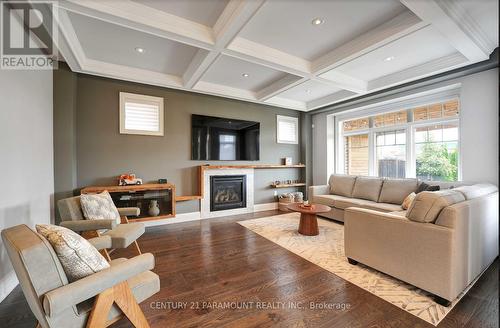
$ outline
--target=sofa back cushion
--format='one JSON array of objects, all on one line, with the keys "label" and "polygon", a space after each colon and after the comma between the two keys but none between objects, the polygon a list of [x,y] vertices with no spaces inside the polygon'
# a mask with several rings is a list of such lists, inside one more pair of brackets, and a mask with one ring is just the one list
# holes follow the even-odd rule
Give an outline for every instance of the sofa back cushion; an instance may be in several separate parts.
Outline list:
[{"label": "sofa back cushion", "polygon": [[329,178],[330,194],[348,197],[351,197],[354,185],[356,180],[356,176],[334,174]]},{"label": "sofa back cushion", "polygon": [[362,177],[358,176],[355,181],[354,188],[352,194],[352,198],[356,198],[369,200],[377,202],[379,198],[381,188],[383,183],[383,179],[374,177]]},{"label": "sofa back cushion", "polygon": [[462,193],[452,190],[441,190],[443,191],[431,192],[425,191],[418,194],[415,198],[407,212],[406,216],[409,220],[413,221],[429,223],[434,223],[442,210],[449,206],[466,200]]},{"label": "sofa back cushion", "polygon": [[499,190],[498,189],[495,185],[491,184],[474,184],[476,185],[458,187],[453,189],[455,191],[461,192],[464,196],[466,200],[468,200],[484,196],[495,192]]},{"label": "sofa back cushion", "polygon": [[388,203],[401,205],[406,197],[413,192],[416,192],[418,185],[416,179],[386,179],[383,183],[378,202],[384,203]]}]

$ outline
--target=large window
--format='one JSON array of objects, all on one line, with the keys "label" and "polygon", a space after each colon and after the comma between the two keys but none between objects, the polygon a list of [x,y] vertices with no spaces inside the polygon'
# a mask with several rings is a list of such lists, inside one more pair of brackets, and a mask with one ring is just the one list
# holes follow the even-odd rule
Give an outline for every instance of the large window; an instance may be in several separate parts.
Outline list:
[{"label": "large window", "polygon": [[376,135],[376,146],[375,144],[376,152],[376,169],[377,175],[381,177],[404,178],[406,175],[406,130],[395,130],[397,131],[377,132]]},{"label": "large window", "polygon": [[446,123],[420,127],[415,128],[415,144],[416,166],[416,177],[427,180],[456,181],[458,178],[458,123]]},{"label": "large window", "polygon": [[368,139],[368,134],[362,134],[358,135],[349,136],[345,137],[345,147],[346,151],[345,158],[345,173],[353,175],[368,175],[369,171],[368,160],[369,156]]},{"label": "large window", "polygon": [[459,104],[457,98],[433,103],[395,111],[381,112],[368,116],[342,120],[339,123],[341,142],[338,146],[340,150],[337,170],[347,174],[358,175],[369,175],[395,178],[416,177],[427,180],[457,181],[459,177]]}]

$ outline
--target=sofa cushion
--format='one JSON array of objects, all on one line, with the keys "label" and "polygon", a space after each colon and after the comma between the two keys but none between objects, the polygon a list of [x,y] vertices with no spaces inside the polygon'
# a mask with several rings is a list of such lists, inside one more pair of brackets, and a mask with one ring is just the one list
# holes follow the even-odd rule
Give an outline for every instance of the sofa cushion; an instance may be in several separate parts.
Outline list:
[{"label": "sofa cushion", "polygon": [[378,203],[373,201],[361,199],[351,198],[344,197],[340,198],[342,196],[337,196],[334,200],[333,206],[338,209],[345,209],[349,207],[356,207],[386,212],[399,211],[403,208],[399,205],[384,203]]},{"label": "sofa cushion", "polygon": [[431,192],[425,191],[418,194],[407,212],[406,217],[410,220],[420,222],[434,223],[441,211],[447,206],[464,201],[465,197],[460,192],[452,190],[441,190],[443,191]]},{"label": "sofa cushion", "polygon": [[361,199],[370,200],[376,202],[378,201],[383,181],[384,180],[380,178],[370,177],[357,177],[355,181],[354,188],[352,193],[352,197]]},{"label": "sofa cushion", "polygon": [[37,232],[47,239],[53,248],[59,259],[69,281],[72,282],[90,275],[94,273],[110,267],[108,263],[95,247],[82,237],[76,233],[68,229],[63,227],[45,224],[38,224],[36,227]]},{"label": "sofa cushion", "polygon": [[356,180],[356,176],[355,176],[332,174],[329,180],[330,194],[338,195],[347,197],[351,197],[354,185]]},{"label": "sofa cushion", "polygon": [[413,192],[417,190],[417,179],[387,179],[383,181],[383,182],[378,202],[385,203],[397,204],[401,205],[406,197]]},{"label": "sofa cushion", "polygon": [[497,187],[491,184],[474,184],[476,185],[456,187],[452,190],[457,191],[463,194],[466,200],[468,200],[484,196],[497,191],[498,189]]},{"label": "sofa cushion", "polygon": [[423,181],[419,183],[417,189],[415,193],[417,194],[424,191],[438,191],[441,189],[439,185],[430,185]]},{"label": "sofa cushion", "polygon": [[335,197],[338,197],[335,195],[314,195],[311,200],[313,204],[320,204],[329,206],[333,206],[334,201]]}]

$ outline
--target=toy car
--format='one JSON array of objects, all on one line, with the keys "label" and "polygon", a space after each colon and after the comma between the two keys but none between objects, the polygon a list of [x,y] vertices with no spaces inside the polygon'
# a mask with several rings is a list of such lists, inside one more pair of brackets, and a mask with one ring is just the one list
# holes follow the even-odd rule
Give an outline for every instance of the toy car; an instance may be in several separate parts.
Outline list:
[{"label": "toy car", "polygon": [[120,186],[133,185],[140,185],[143,183],[141,178],[136,178],[135,174],[122,174],[119,178],[119,184]]}]

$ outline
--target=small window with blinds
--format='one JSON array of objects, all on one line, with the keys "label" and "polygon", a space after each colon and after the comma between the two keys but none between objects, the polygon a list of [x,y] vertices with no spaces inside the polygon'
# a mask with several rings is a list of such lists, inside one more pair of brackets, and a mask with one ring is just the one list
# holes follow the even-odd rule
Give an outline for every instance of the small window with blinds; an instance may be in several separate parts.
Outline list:
[{"label": "small window with blinds", "polygon": [[120,134],[135,134],[139,135],[164,136],[164,102],[163,98],[143,95],[120,92]]},{"label": "small window with blinds", "polygon": [[285,116],[277,115],[277,143],[298,144],[298,118]]}]

